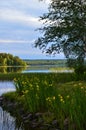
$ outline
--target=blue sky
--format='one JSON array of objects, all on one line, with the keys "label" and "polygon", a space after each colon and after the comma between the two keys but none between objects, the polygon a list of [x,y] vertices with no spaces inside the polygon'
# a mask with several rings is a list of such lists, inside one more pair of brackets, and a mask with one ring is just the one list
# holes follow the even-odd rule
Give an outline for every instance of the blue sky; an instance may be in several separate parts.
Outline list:
[{"label": "blue sky", "polygon": [[0,53],[4,52],[13,54],[14,55],[21,57],[19,58],[28,59],[57,59],[64,58],[63,54],[58,55],[54,57],[52,56],[47,56],[41,52],[42,51],[38,49],[33,47],[34,46],[34,42],[37,38],[40,35],[38,31],[34,31],[38,28],[41,27],[42,23],[40,22],[39,21],[39,15],[40,17],[43,13],[47,12],[47,8],[49,3],[49,0],[45,0],[44,2],[39,2],[39,0],[1,0],[0,3]]}]

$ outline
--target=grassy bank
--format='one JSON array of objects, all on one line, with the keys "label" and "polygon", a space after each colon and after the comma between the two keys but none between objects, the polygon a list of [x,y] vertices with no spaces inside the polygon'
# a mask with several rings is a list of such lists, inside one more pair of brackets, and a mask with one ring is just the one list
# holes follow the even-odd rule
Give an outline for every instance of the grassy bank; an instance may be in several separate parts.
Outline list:
[{"label": "grassy bank", "polygon": [[18,78],[24,76],[30,78],[37,77],[38,78],[42,78],[40,79],[47,77],[45,78],[50,79],[54,81],[55,83],[55,81],[58,82],[63,82],[61,83],[66,82],[75,81],[82,80],[86,80],[86,74],[85,74],[82,76],[83,75],[79,76],[80,75],[77,76],[73,73],[10,73],[4,74],[0,73],[0,80],[13,80],[14,78]]},{"label": "grassy bank", "polygon": [[9,74],[0,74],[0,80],[13,80],[14,78],[18,78],[24,76],[30,78],[36,77],[39,78],[46,78],[44,77],[49,78],[51,78],[53,80],[57,80],[57,82],[61,81],[59,82],[64,82],[76,80],[75,75],[72,73],[45,73],[47,74],[43,73],[11,73]]},{"label": "grassy bank", "polygon": [[[43,116],[44,121],[50,124],[53,119],[56,119],[60,125],[60,128],[63,129],[65,124],[67,125],[67,129],[70,130],[85,130],[86,128],[86,122],[85,124],[86,118],[86,87],[85,76],[81,77],[83,78],[83,81],[80,80],[76,82],[77,78],[73,73],[71,74],[64,73],[62,74],[25,74],[20,75],[20,74],[14,76],[16,77],[14,80],[16,88],[16,92],[11,94],[12,93],[5,94],[5,97],[7,97],[7,99],[14,100],[21,103],[23,108],[26,110],[24,111],[33,112],[31,113],[39,112],[44,113]],[[45,113],[51,113],[47,115]]]}]

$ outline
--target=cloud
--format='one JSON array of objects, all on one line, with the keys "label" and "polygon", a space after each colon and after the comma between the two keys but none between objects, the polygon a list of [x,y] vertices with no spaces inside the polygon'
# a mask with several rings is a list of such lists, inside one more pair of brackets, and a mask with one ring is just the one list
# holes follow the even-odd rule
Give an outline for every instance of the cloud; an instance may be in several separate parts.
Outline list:
[{"label": "cloud", "polygon": [[[20,4],[21,9],[28,10],[30,11],[31,9],[33,15],[35,12],[36,11],[39,10],[39,14],[41,10],[43,12],[47,9],[49,2],[50,4],[50,0],[44,0],[40,2],[39,0],[28,0],[30,1],[26,0],[15,0],[18,4],[19,6]],[[34,11],[32,11],[33,9]]]},{"label": "cloud", "polygon": [[32,46],[32,42],[34,41],[30,41],[26,42],[24,41],[10,40],[0,40],[0,53],[7,53],[14,54],[12,55],[18,56],[22,58],[32,58],[30,59],[34,58],[35,59],[39,57],[40,54],[40,58],[46,55],[42,54],[41,50],[37,49],[39,48],[35,48]]},{"label": "cloud", "polygon": [[22,12],[17,10],[11,9],[0,9],[0,19],[6,21],[12,22],[15,23],[15,22],[18,23],[30,26],[36,27],[40,25],[42,23],[39,22],[39,18],[35,17],[25,14]]},{"label": "cloud", "polygon": [[35,41],[33,40],[29,41],[31,40],[14,40],[6,39],[8,40],[0,39],[0,43],[33,43]]},{"label": "cloud", "polygon": [[23,24],[27,26],[30,26],[37,27],[41,25],[41,22],[39,22],[39,16],[43,14],[47,8],[49,1],[50,0],[46,0],[42,2],[39,2],[39,0],[15,0],[12,1],[8,0],[3,0],[0,4],[0,20],[4,21],[8,21],[10,22]]},{"label": "cloud", "polygon": [[[38,39],[36,38],[41,35],[38,31],[33,31],[36,29],[40,27],[42,23],[40,22],[39,21],[39,16],[43,15],[42,14],[47,12],[47,8],[50,1],[51,0],[43,0],[43,2],[39,2],[39,0],[1,0],[0,5],[0,52],[4,52],[14,54],[12,55],[16,55],[22,58],[26,57],[27,58],[35,59],[46,58],[46,55],[44,54],[42,54],[41,50],[38,49],[33,47],[32,44],[34,44],[34,39]],[[48,56],[47,59],[49,58]]]}]

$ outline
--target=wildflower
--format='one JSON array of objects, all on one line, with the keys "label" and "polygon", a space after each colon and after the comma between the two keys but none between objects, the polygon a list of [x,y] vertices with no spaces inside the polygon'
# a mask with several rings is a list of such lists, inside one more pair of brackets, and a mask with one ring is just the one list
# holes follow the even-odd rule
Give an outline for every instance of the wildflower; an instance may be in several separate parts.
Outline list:
[{"label": "wildflower", "polygon": [[55,100],[55,96],[53,96],[53,100]]},{"label": "wildflower", "polygon": [[78,86],[76,85],[78,84],[74,84],[74,87]]},{"label": "wildflower", "polygon": [[47,97],[46,100],[47,101],[51,102],[51,98],[49,97]]},{"label": "wildflower", "polygon": [[79,83],[79,85],[82,85],[82,83]]},{"label": "wildflower", "polygon": [[50,87],[52,87],[52,84],[49,84]]},{"label": "wildflower", "polygon": [[26,94],[30,91],[27,90],[26,89],[24,93]]},{"label": "wildflower", "polygon": [[84,87],[81,87],[81,89],[84,89]]},{"label": "wildflower", "polygon": [[36,86],[37,90],[39,90],[39,85]]},{"label": "wildflower", "polygon": [[64,103],[64,99],[62,98],[59,100],[63,103]]},{"label": "wildflower", "polygon": [[71,96],[67,95],[66,97],[69,98]]},{"label": "wildflower", "polygon": [[17,78],[14,78],[14,82],[16,79]]},{"label": "wildflower", "polygon": [[58,94],[59,97],[62,95]]},{"label": "wildflower", "polygon": [[64,103],[64,99],[63,99],[62,95],[58,94],[58,95],[60,99],[60,101]]}]

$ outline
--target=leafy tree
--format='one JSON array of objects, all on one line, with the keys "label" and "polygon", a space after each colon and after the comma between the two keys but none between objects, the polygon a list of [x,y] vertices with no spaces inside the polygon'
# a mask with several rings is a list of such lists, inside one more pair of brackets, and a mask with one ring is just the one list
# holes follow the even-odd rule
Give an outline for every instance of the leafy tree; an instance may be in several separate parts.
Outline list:
[{"label": "leafy tree", "polygon": [[19,56],[14,56],[10,54],[2,53],[0,53],[0,66],[26,66],[26,62],[25,62],[18,57]]},{"label": "leafy tree", "polygon": [[[40,18],[44,23],[42,28],[38,29],[43,32],[43,36],[38,38],[35,42],[35,47],[38,47],[43,50],[42,51],[47,53],[50,54],[54,54],[58,53],[63,52],[67,59],[75,59],[78,63],[77,65],[78,71],[82,68],[84,64],[84,60],[86,56],[86,0],[51,0],[51,2],[48,9],[48,13],[45,14],[41,17]],[[76,65],[76,62],[75,63]]]}]

